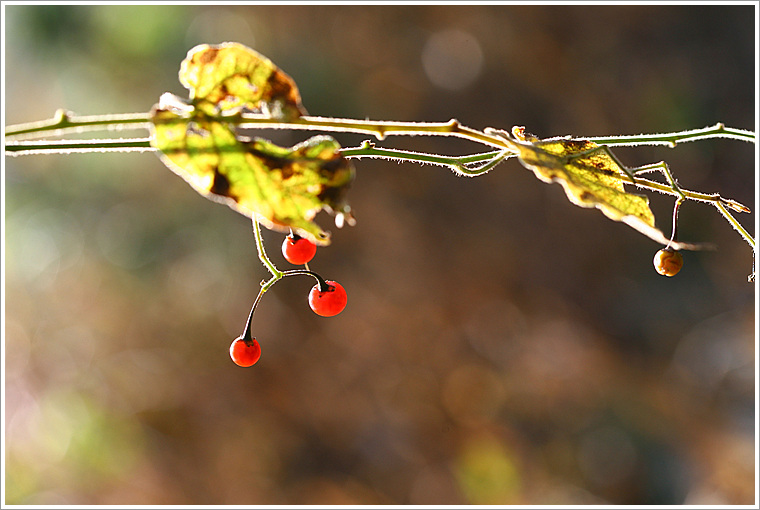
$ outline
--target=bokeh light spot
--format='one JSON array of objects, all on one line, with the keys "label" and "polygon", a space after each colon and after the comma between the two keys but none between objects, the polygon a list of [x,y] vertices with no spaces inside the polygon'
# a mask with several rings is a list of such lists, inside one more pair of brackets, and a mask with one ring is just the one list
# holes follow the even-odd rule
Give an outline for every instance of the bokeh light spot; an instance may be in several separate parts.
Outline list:
[{"label": "bokeh light spot", "polygon": [[435,32],[427,41],[422,52],[422,63],[426,74],[432,83],[438,87],[453,91],[461,90],[472,84],[480,76],[483,60],[483,53],[480,45],[476,37],[468,32],[456,29]]}]

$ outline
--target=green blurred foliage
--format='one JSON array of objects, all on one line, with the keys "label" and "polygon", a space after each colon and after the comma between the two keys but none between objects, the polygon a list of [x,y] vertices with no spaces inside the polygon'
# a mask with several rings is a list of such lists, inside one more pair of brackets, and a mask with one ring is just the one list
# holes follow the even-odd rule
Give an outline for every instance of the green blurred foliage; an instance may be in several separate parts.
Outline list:
[{"label": "green blurred foliage", "polygon": [[[657,275],[650,262],[658,246],[629,228],[569,204],[559,186],[542,184],[512,160],[478,179],[463,179],[431,166],[360,160],[349,197],[359,223],[334,233],[332,246],[319,251],[310,267],[347,287],[349,307],[334,319],[317,318],[305,305],[311,279],[286,278],[265,295],[253,324],[264,355],[253,369],[239,369],[228,359],[228,345],[240,332],[265,270],[257,260],[247,219],[201,197],[163,166],[153,153],[5,158],[5,496],[7,504],[682,504],[751,504],[755,499],[755,288],[745,282],[753,261],[748,245],[707,204],[682,207],[680,232],[684,240],[714,242],[718,251],[686,254],[684,270],[671,280]],[[263,53],[295,79],[310,114],[393,120],[445,121],[453,117],[474,128],[524,126],[537,136],[630,134],[702,127],[717,122],[756,130],[754,6],[428,6],[4,5],[5,123],[48,119],[58,107],[82,114],[147,111],[164,91],[184,95],[176,73],[187,51],[196,44],[239,41]],[[671,150],[645,147],[615,151],[630,166],[666,159],[683,186],[734,198],[754,209],[754,150],[738,141],[705,141]],[[481,149],[457,140],[388,138],[382,145],[455,155]],[[671,198],[651,197],[659,226],[668,231]],[[281,267],[280,234],[264,232],[270,254]],[[277,144],[296,144],[304,133],[270,133]],[[363,137],[340,136],[345,147]]]}]

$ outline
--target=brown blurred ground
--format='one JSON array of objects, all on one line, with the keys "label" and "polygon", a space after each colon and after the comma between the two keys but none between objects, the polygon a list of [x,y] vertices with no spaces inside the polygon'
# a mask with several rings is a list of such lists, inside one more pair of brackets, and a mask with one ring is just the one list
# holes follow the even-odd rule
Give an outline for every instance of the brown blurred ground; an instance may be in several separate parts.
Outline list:
[{"label": "brown blurred ground", "polygon": [[[240,330],[265,271],[256,258],[248,221],[224,207],[202,199],[150,154],[15,157],[5,159],[5,309],[6,504],[749,504],[755,502],[755,287],[745,282],[753,263],[750,249],[711,206],[689,203],[682,209],[680,231],[684,240],[714,242],[719,250],[686,254],[683,272],[668,280],[650,266],[657,245],[623,225],[569,204],[559,186],[542,184],[514,160],[477,179],[458,178],[443,168],[360,160],[350,198],[359,223],[335,233],[332,247],[318,251],[311,268],[342,283],[350,294],[348,308],[333,320],[316,317],[305,304],[312,281],[286,278],[265,295],[253,329],[263,348],[263,359],[250,370],[233,366],[226,349]],[[44,119],[60,106],[82,114],[147,111],[164,91],[185,95],[176,77],[179,63],[194,44],[236,40],[263,52],[296,80],[310,114],[374,119],[444,121],[454,117],[473,128],[524,126],[539,136],[628,134],[697,128],[718,122],[755,130],[755,11],[753,6],[467,6],[78,6],[6,6],[6,124]],[[723,194],[755,209],[754,149],[740,141],[706,141],[668,149],[640,148],[615,151],[630,166],[666,159],[684,187]],[[447,139],[394,138],[382,145],[453,155],[482,149]],[[668,232],[671,199],[651,197],[659,225]],[[281,235],[266,232],[269,252],[279,265]],[[343,146],[357,145],[364,137],[340,136]],[[280,142],[295,143],[302,134],[277,135]],[[741,220],[754,233],[754,215]]]}]

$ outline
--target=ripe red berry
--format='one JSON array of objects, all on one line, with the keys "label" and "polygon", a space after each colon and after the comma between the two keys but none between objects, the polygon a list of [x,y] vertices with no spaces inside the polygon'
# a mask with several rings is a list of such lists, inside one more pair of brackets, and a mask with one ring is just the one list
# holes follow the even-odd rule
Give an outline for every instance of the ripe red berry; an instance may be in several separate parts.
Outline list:
[{"label": "ripe red berry", "polygon": [[314,243],[304,238],[289,235],[285,239],[282,245],[282,252],[285,259],[289,262],[296,265],[300,265],[308,263],[315,255],[317,247]]},{"label": "ripe red berry", "polygon": [[332,281],[326,281],[328,286],[328,290],[324,292],[320,291],[319,284],[315,285],[311,290],[308,297],[309,304],[312,310],[317,314],[324,317],[330,317],[339,314],[345,307],[347,303],[347,295],[343,286],[336,282]]},{"label": "ripe red berry", "polygon": [[238,365],[242,367],[249,367],[255,364],[259,359],[261,355],[261,349],[259,343],[253,338],[249,343],[241,337],[237,337],[232,343],[230,347],[230,355],[233,361]]},{"label": "ripe red berry", "polygon": [[655,254],[653,262],[658,273],[665,276],[671,277],[677,274],[683,266],[683,258],[680,252],[672,249],[661,249]]}]

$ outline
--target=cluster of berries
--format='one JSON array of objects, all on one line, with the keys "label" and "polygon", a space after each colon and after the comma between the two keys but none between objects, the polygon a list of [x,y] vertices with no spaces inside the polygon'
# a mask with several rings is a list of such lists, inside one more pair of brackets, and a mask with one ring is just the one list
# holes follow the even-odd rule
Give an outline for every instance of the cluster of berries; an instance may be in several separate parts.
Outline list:
[{"label": "cluster of berries", "polygon": [[[334,281],[322,279],[314,273],[308,272],[313,276],[317,277],[318,281],[311,289],[308,296],[308,302],[311,309],[317,314],[324,317],[332,317],[342,312],[347,303],[347,294],[342,285]],[[233,341],[230,347],[230,356],[235,363],[242,367],[250,367],[258,361],[261,355],[261,349],[259,343],[250,335],[250,326],[251,318],[250,316],[244,333]],[[287,261],[295,265],[306,265],[316,254],[317,246],[308,240],[291,233],[285,239],[282,245],[282,254]]]},{"label": "cluster of berries", "polygon": [[[332,317],[342,312],[347,303],[347,294],[342,285],[334,281],[324,280],[315,273],[308,271],[308,264],[316,254],[317,246],[308,240],[291,233],[285,239],[282,245],[282,254],[287,261],[295,265],[305,265],[307,270],[300,273],[310,274],[318,279],[318,283],[311,288],[308,297],[308,302],[311,309],[317,314],[324,317]],[[249,367],[253,365],[261,358],[261,347],[255,338],[251,336],[250,327],[253,312],[258,302],[258,297],[250,315],[244,333],[233,341],[230,347],[230,355],[234,363],[242,367]],[[681,253],[669,247],[657,251],[654,260],[654,266],[659,274],[671,277],[679,272],[683,264]]]}]

